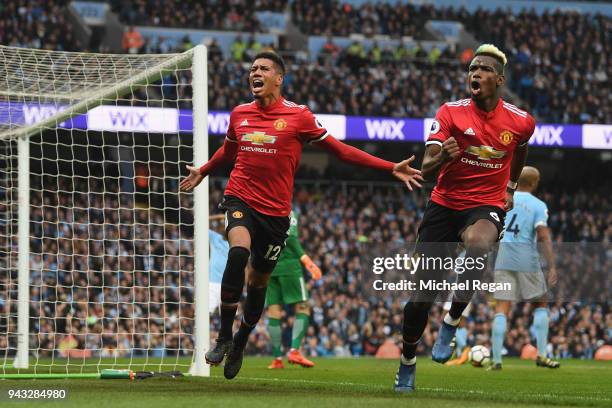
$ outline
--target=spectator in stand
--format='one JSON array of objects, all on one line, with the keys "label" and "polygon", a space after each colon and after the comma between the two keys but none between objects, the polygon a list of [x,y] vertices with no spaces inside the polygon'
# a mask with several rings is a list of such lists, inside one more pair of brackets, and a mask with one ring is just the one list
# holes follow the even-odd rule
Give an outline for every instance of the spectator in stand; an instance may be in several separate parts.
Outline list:
[{"label": "spectator in stand", "polygon": [[221,63],[223,60],[223,52],[216,39],[217,38],[213,38],[208,45],[208,55],[209,59],[218,63]]},{"label": "spectator in stand", "polygon": [[334,42],[332,36],[327,36],[327,40],[323,46],[319,55],[319,63],[323,65],[327,62],[335,63],[337,59],[340,49]]},{"label": "spectator in stand", "polygon": [[372,46],[368,53],[368,58],[377,65],[381,63],[382,59],[382,50],[378,44],[379,43],[375,41]]},{"label": "spectator in stand", "polygon": [[350,67],[353,72],[358,72],[366,63],[366,52],[361,42],[357,41],[353,41],[353,43],[346,49],[345,54],[346,63]]},{"label": "spectator in stand", "polygon": [[286,8],[288,0],[261,0],[257,1],[245,0],[220,1],[210,0],[191,1],[169,0],[159,1],[161,0],[111,0],[112,8],[119,16],[122,22],[129,24],[168,27],[200,29],[255,31],[261,31],[266,27],[261,27],[255,15],[256,11],[267,10],[282,13]]},{"label": "spectator in stand", "polygon": [[466,69],[471,61],[474,57],[474,51],[472,48],[468,47],[463,50],[460,55],[460,61],[462,66]]},{"label": "spectator in stand", "polygon": [[193,43],[189,35],[185,35],[182,39],[181,44],[181,51],[186,51],[192,48],[193,48]]},{"label": "spectator in stand", "polygon": [[262,51],[262,46],[260,42],[256,38],[255,34],[251,34],[249,38],[244,57],[245,57],[245,61],[252,61],[255,55]]},{"label": "spectator in stand", "polygon": [[21,47],[63,51],[86,51],[87,44],[80,44],[73,36],[71,24],[65,18],[65,12],[66,2],[59,1],[15,0],[3,0],[0,6],[0,44]]},{"label": "spectator in stand", "polygon": [[243,40],[241,35],[239,34],[234,41],[231,46],[230,51],[234,62],[241,62],[245,61],[245,55],[247,48],[247,44]]},{"label": "spectator in stand", "polygon": [[135,54],[139,53],[144,44],[142,36],[138,30],[134,26],[130,25],[124,33],[122,40],[122,47],[125,53]]}]

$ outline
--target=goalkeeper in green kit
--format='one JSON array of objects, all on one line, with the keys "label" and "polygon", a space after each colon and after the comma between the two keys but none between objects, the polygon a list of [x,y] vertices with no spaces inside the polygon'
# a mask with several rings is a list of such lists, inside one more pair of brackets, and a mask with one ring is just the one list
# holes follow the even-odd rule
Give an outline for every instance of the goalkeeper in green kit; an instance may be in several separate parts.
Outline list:
[{"label": "goalkeeper in green kit", "polygon": [[303,277],[302,265],[309,271],[313,279],[317,280],[321,278],[321,271],[305,253],[298,239],[298,223],[296,215],[291,211],[290,218],[290,226],[286,246],[281,253],[277,264],[271,275],[266,294],[266,303],[268,307],[268,327],[271,339],[274,360],[268,368],[273,369],[284,368],[281,349],[281,339],[282,335],[281,320],[283,305],[294,305],[295,311],[295,318],[292,330],[292,339],[291,348],[288,354],[288,362],[292,364],[298,364],[304,367],[313,367],[314,363],[303,356],[299,350],[309,323],[310,308],[308,304],[309,296]]}]

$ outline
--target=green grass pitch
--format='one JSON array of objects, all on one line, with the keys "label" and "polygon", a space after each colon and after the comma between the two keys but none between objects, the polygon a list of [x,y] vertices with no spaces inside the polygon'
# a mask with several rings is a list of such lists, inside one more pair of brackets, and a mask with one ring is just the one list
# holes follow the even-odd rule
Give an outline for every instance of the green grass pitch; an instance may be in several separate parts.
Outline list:
[{"label": "green grass pitch", "polygon": [[[230,381],[223,379],[222,368],[211,368],[211,378],[186,377],[175,379],[157,378],[137,381],[88,379],[42,380],[0,380],[0,407],[13,406],[6,394],[9,389],[68,389],[68,399],[56,402],[42,401],[15,402],[15,407],[33,406],[94,408],[127,407],[131,408],[178,407],[274,407],[278,406],[295,407],[303,406],[344,408],[355,407],[410,407],[461,408],[539,406],[580,406],[612,407],[612,363],[589,361],[563,360],[559,370],[536,368],[533,362],[505,358],[503,372],[490,372],[467,365],[459,367],[448,367],[433,363],[425,357],[419,357],[417,368],[417,392],[410,395],[398,395],[391,389],[398,362],[371,358],[351,359],[315,359],[316,367],[311,369],[289,366],[282,370],[267,370],[271,358],[247,358],[238,377]],[[145,369],[158,370],[158,366],[151,364]],[[120,361],[116,368],[126,368]],[[144,367],[132,367],[140,371]]]}]

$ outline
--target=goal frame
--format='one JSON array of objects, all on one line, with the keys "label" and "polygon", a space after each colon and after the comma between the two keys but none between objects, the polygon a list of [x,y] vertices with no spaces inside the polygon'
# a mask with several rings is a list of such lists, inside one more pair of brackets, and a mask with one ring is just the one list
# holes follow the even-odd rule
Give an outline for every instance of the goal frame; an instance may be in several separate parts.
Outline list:
[{"label": "goal frame", "polygon": [[[207,50],[204,45],[198,45],[193,48],[149,68],[129,79],[122,81],[111,87],[94,92],[81,101],[29,127],[6,130],[0,133],[0,140],[13,139],[17,141],[18,168],[18,224],[18,261],[17,352],[12,366],[19,370],[29,368],[29,352],[30,254],[30,153],[29,138],[46,129],[52,128],[77,115],[85,113],[99,105],[105,100],[119,98],[131,91],[132,87],[157,81],[166,73],[191,66],[192,73],[193,151],[193,162],[197,164],[208,161],[208,97]],[[210,367],[205,363],[204,354],[210,346],[210,322],[208,309],[209,295],[209,241],[208,234],[209,212],[209,183],[207,177],[194,192],[193,216],[194,220],[194,235],[193,239],[194,257],[194,347],[191,366],[189,374],[195,376],[210,376]]]}]

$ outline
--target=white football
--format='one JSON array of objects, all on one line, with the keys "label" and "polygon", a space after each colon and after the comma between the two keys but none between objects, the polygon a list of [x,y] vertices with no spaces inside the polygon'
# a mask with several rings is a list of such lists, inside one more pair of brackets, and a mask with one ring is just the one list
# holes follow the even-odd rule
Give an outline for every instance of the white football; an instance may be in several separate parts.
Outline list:
[{"label": "white football", "polygon": [[472,347],[469,353],[469,359],[471,363],[474,367],[482,367],[490,364],[491,360],[491,356],[490,351],[487,347],[481,345],[477,345]]}]

